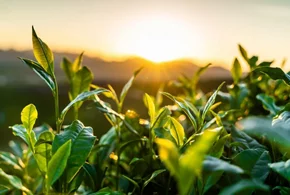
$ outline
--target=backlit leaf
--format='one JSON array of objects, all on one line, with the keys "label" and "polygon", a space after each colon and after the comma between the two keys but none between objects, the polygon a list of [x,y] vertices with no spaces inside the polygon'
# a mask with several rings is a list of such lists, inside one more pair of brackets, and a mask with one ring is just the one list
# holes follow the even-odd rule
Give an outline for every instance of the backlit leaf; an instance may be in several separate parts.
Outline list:
[{"label": "backlit leaf", "polygon": [[174,138],[178,146],[182,146],[184,143],[184,139],[185,135],[183,126],[174,118],[172,117],[170,117],[171,126],[170,127],[170,132],[171,134]]},{"label": "backlit leaf", "polygon": [[148,113],[150,117],[151,126],[152,125],[153,125],[155,118],[155,106],[153,101],[151,97],[146,93],[145,92],[144,98],[145,104],[148,109]]},{"label": "backlit leaf", "polygon": [[33,27],[32,28],[32,33],[33,51],[34,55],[39,64],[42,66],[45,71],[51,75],[54,75],[54,59],[53,54],[50,49],[37,35]]},{"label": "backlit leaf", "polygon": [[142,69],[141,67],[139,70],[138,68],[138,70],[134,72],[134,74],[130,79],[125,85],[122,90],[120,96],[120,101],[121,105],[123,103],[126,96],[134,81],[136,77]]},{"label": "backlit leaf", "polygon": [[47,173],[48,164],[51,158],[51,154],[52,144],[54,138],[54,134],[53,133],[49,131],[44,131],[46,132],[41,133],[39,137],[39,138],[35,144],[35,152],[34,156],[37,162],[39,168],[42,173]]},{"label": "backlit leaf", "polygon": [[38,113],[35,106],[32,104],[27,105],[25,108],[24,107],[21,113],[21,120],[23,124],[23,125],[27,130],[29,134],[33,128],[33,127],[38,116]]},{"label": "backlit leaf", "polygon": [[235,84],[237,84],[239,81],[242,75],[242,71],[240,63],[238,59],[236,57],[235,59],[232,66],[231,71],[232,76]]},{"label": "backlit leaf", "polygon": [[168,140],[159,138],[156,138],[155,142],[156,142],[158,146],[158,150],[159,156],[161,160],[165,165],[172,175],[179,177],[179,154],[176,146],[175,145],[175,144]]}]

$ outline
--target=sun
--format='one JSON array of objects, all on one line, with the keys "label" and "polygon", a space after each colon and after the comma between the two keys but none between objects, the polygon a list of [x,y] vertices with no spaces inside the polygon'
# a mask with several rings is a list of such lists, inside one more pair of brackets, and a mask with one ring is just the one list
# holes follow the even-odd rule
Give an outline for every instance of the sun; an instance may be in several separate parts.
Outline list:
[{"label": "sun", "polygon": [[192,30],[189,30],[189,26],[182,21],[165,16],[153,17],[147,17],[143,19],[139,19],[129,25],[128,25],[126,29],[122,31],[122,36],[119,42],[119,52],[136,56],[142,57],[154,62],[159,62],[170,61],[175,59],[182,58],[195,55],[197,52],[200,45],[200,37],[196,34],[192,34]]}]

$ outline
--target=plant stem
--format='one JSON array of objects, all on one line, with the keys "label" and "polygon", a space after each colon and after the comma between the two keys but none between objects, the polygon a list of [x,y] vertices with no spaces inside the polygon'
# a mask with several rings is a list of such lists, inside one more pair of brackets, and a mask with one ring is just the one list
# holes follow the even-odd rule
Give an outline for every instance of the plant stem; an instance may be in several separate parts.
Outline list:
[{"label": "plant stem", "polygon": [[53,76],[53,78],[55,85],[55,90],[53,94],[54,98],[55,110],[55,114],[56,126],[57,134],[61,133],[60,132],[61,127],[61,123],[59,121],[59,95],[57,82],[55,76]]},{"label": "plant stem", "polygon": [[[120,164],[120,140],[121,132],[120,134],[121,129],[120,124],[121,122],[119,118],[117,118],[117,132],[116,130],[117,136],[117,149],[116,147],[117,151],[116,150],[117,154],[117,162],[116,179],[116,188],[118,192],[119,189],[119,184],[120,170],[120,166],[119,168]],[[118,113],[121,113],[122,108],[122,104],[119,104],[118,107]]]}]

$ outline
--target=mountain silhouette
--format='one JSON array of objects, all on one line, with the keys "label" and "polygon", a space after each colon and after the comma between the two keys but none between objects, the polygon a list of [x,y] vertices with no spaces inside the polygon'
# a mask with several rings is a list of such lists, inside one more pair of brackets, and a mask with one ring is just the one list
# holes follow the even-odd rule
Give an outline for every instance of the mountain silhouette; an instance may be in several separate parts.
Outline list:
[{"label": "mountain silhouette", "polygon": [[[83,61],[83,65],[88,67],[93,73],[95,82],[109,83],[124,82],[128,80],[133,75],[134,71],[142,67],[143,69],[138,76],[136,80],[138,82],[163,82],[175,79],[182,74],[189,76],[192,76],[199,66],[188,60],[178,60],[160,63],[155,63],[139,57],[134,57],[121,61],[106,61],[100,58],[84,55]],[[27,66],[21,62],[18,58],[19,57],[34,59],[33,52],[30,50],[25,51],[7,50],[0,50],[0,86],[11,85],[30,85],[39,85],[44,84],[36,74]],[[57,79],[60,84],[63,84],[67,82],[64,72],[60,69],[60,64],[64,56],[65,57],[72,61],[79,55],[77,54],[61,52],[54,52],[55,66],[55,72]],[[207,79],[211,80],[218,79],[230,79],[230,72],[222,67],[212,66],[204,74],[201,79]]]}]

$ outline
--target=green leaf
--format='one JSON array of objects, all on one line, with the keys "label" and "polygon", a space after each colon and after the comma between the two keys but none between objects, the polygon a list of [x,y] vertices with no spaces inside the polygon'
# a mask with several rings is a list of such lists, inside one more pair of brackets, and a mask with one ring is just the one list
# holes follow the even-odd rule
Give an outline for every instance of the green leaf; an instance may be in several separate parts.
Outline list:
[{"label": "green leaf", "polygon": [[13,131],[13,134],[16,136],[20,137],[29,147],[33,152],[34,149],[34,145],[36,141],[35,134],[33,130],[32,132],[31,130],[30,135],[29,135],[26,129],[23,125],[15,125],[11,127]]},{"label": "green leaf", "polygon": [[222,155],[224,151],[224,146],[226,142],[230,137],[230,134],[228,134],[218,140],[214,145],[210,152],[210,154],[214,157],[220,158]]},{"label": "green leaf", "polygon": [[[231,130],[231,136],[233,140],[234,141],[239,143],[243,145],[248,149],[254,148],[259,149],[265,149],[267,148],[256,141],[256,140],[245,133],[244,131],[238,130],[234,127]],[[241,122],[240,120],[238,124],[239,128],[244,129],[244,130],[248,128],[248,124],[250,128],[251,126],[251,124],[246,121],[242,120]],[[253,120],[254,124],[255,123],[260,121],[257,121]],[[265,123],[268,124],[270,123]],[[245,126],[246,124],[247,126]]]},{"label": "green leaf", "polygon": [[166,169],[159,169],[161,170],[157,170],[152,173],[150,178],[148,179],[143,183],[142,190],[143,191],[146,186],[155,178],[160,174],[166,171]]},{"label": "green leaf", "polygon": [[271,169],[276,172],[280,175],[286,179],[290,182],[290,160],[285,161],[287,162],[278,162],[270,164],[268,164]]},{"label": "green leaf", "polygon": [[23,63],[27,65],[38,75],[43,79],[52,91],[54,93],[55,93],[56,87],[56,85],[52,76],[46,72],[46,71],[41,65],[34,61],[28,59],[20,58],[19,58]]},{"label": "green leaf", "polygon": [[203,125],[207,112],[208,113],[211,107],[214,103],[217,95],[219,91],[225,82],[221,83],[223,84],[220,84],[216,91],[214,92],[208,100],[205,106],[204,107],[202,114],[201,121]]},{"label": "green leaf", "polygon": [[158,151],[160,159],[165,165],[172,175],[178,178],[179,178],[179,161],[178,163],[179,158],[179,154],[177,148],[174,143],[168,140],[160,138],[156,138],[155,142],[157,143],[158,147]]},{"label": "green leaf", "polygon": [[197,124],[198,126],[197,121],[195,117],[192,113],[191,111],[195,112],[194,113],[196,112],[192,110],[192,108],[187,105],[184,100],[178,98],[171,95],[171,94],[164,92],[161,93],[166,96],[170,99],[174,101],[182,110],[188,117],[192,124],[195,130],[197,130]]},{"label": "green leaf", "polygon": [[248,55],[246,50],[239,44],[239,46],[238,44],[239,50],[243,58],[248,62]]},{"label": "green leaf", "polygon": [[39,168],[42,173],[47,173],[48,164],[51,158],[51,155],[52,143],[54,139],[54,135],[53,133],[49,131],[44,131],[46,132],[41,133],[39,137],[39,138],[35,144],[35,152],[34,156],[38,165]]},{"label": "green leaf", "polygon": [[58,148],[57,150],[53,155],[51,159],[48,164],[47,178],[46,183],[46,187],[49,188],[63,173],[67,165],[67,162],[69,157],[71,153],[71,147],[72,145],[71,140],[68,140],[68,141]]},{"label": "green leaf", "polygon": [[248,117],[238,122],[238,125],[240,129],[244,131],[250,135],[257,136],[261,137],[264,136],[273,143],[276,143],[281,152],[287,152],[287,154],[290,154],[290,136],[289,127],[287,123],[287,117],[283,118],[283,112],[277,119],[273,120],[273,124],[271,118],[261,117],[256,116]]},{"label": "green leaf", "polygon": [[33,127],[38,116],[38,113],[35,106],[32,104],[27,105],[25,108],[24,107],[21,113],[21,120],[28,133],[29,134],[33,128]]},{"label": "green leaf", "polygon": [[85,127],[80,121],[76,120],[61,133],[55,136],[55,138],[52,145],[52,153],[55,153],[58,148],[69,140],[71,140],[71,153],[68,159],[67,168],[66,175],[67,173],[67,181],[70,182],[84,164],[94,144],[96,138],[93,134],[93,129],[90,127]]},{"label": "green leaf", "polygon": [[153,131],[156,128],[160,128],[164,126],[167,122],[171,113],[171,111],[167,108],[169,107],[165,107],[161,108],[157,114],[156,119],[155,119],[153,124],[152,127]]},{"label": "green leaf", "polygon": [[266,62],[262,62],[257,66],[264,67],[270,67],[271,65],[274,61],[268,61],[270,62],[264,61]]},{"label": "green leaf", "polygon": [[233,165],[227,162],[217,158],[209,156],[207,156],[203,162],[203,177],[204,185],[203,194],[208,191],[211,187],[215,185],[221,177],[224,172],[230,173],[233,174],[242,174],[245,172],[240,167]]},{"label": "green leaf", "polygon": [[257,180],[243,179],[236,183],[223,189],[220,193],[219,195],[223,195],[236,194],[241,193],[242,195],[244,191],[251,190],[256,190],[269,191],[270,187],[266,185],[261,182],[262,181]]},{"label": "green leaf", "polygon": [[257,72],[261,72],[267,75],[272,79],[274,80],[278,80],[280,79],[284,81],[287,85],[290,85],[290,76],[286,73],[280,68],[276,67],[275,68],[271,67],[260,67],[253,70],[253,71]]},{"label": "green leaf", "polygon": [[262,149],[246,149],[241,152],[237,155],[235,156],[233,160],[234,164],[240,167],[251,174],[252,177],[261,181],[265,181],[270,171],[268,165],[271,161],[270,157],[269,152]]},{"label": "green leaf", "polygon": [[136,77],[142,69],[141,67],[139,70],[138,68],[138,70],[134,72],[134,74],[130,79],[125,85],[122,90],[120,96],[120,103],[123,104],[125,98],[135,79]]},{"label": "green leaf", "polygon": [[22,176],[24,171],[25,166],[23,162],[20,158],[15,156],[12,154],[8,152],[1,151],[0,154],[0,167],[7,173],[13,173],[13,174],[18,176]]},{"label": "green leaf", "polygon": [[20,178],[19,178],[15,176],[6,174],[0,167],[0,183],[5,185],[5,184],[7,185],[11,185],[6,187],[10,187],[10,186],[14,188],[18,189],[28,194],[29,195],[33,195],[31,191],[24,186],[23,185]]},{"label": "green leaf", "polygon": [[32,33],[33,51],[34,55],[36,59],[43,69],[52,76],[53,74],[54,76],[54,59],[53,54],[50,49],[37,35],[33,27],[32,28]]},{"label": "green leaf", "polygon": [[121,176],[130,182],[134,185],[136,189],[140,189],[139,184],[137,182],[130,178],[124,175]]},{"label": "green leaf", "polygon": [[172,117],[170,117],[171,126],[170,127],[170,133],[175,140],[176,142],[179,147],[183,145],[184,143],[184,139],[185,135],[183,126],[174,118]]},{"label": "green leaf", "polygon": [[272,189],[274,190],[279,190],[280,195],[289,195],[290,193],[290,188],[288,187],[281,186],[277,186]]},{"label": "green leaf", "polygon": [[239,81],[242,75],[242,71],[240,63],[238,59],[236,57],[235,59],[232,66],[231,71],[232,76],[235,84],[237,84]]},{"label": "green leaf", "polygon": [[168,129],[163,127],[158,127],[160,128],[154,128],[154,135],[158,138],[163,138],[169,140],[174,143],[176,143],[175,139],[173,137]]},{"label": "green leaf", "polygon": [[148,114],[150,117],[150,121],[152,126],[154,124],[155,116],[155,106],[153,101],[151,97],[146,93],[145,92],[144,98],[145,104],[148,109]]},{"label": "green leaf", "polygon": [[193,86],[195,90],[196,88],[196,87],[201,75],[207,70],[210,65],[211,67],[211,64],[207,64],[206,66],[202,67],[199,68],[196,72],[192,78],[191,83],[192,81],[192,88]]},{"label": "green leaf", "polygon": [[69,59],[65,58],[64,57],[61,63],[61,67],[62,69],[65,73],[69,81],[70,82],[71,82],[74,75],[76,71],[73,70],[72,64]]},{"label": "green leaf", "polygon": [[89,91],[91,82],[93,81],[93,76],[91,71],[86,67],[82,67],[79,71],[78,70],[72,79],[72,83],[71,96],[70,95],[71,100],[72,100],[77,97],[80,93],[87,91]]},{"label": "green leaf", "polygon": [[239,174],[243,174],[244,172],[245,171],[241,168],[235,165],[231,164],[230,163],[225,161],[211,156],[207,156],[203,162],[203,171],[210,172],[214,172],[221,171],[229,173]]},{"label": "green leaf", "polygon": [[193,183],[196,177],[200,177],[201,175],[202,168],[203,164],[203,161],[206,155],[212,146],[217,137],[218,133],[218,131],[212,130],[208,130],[203,132],[201,136],[192,144],[194,145],[189,146],[183,155],[180,156],[179,163],[179,173],[177,177],[178,188],[181,195],[186,195],[191,189],[193,185]]},{"label": "green leaf", "polygon": [[85,100],[90,97],[94,95],[98,95],[99,94],[107,91],[106,89],[100,88],[101,89],[97,89],[92,91],[84,92],[80,94],[65,107],[61,113],[60,118],[61,121],[63,121],[65,116],[68,111],[73,105],[77,103]]},{"label": "green leaf", "polygon": [[271,111],[269,112],[273,115],[277,115],[278,113],[281,109],[281,108],[276,105],[275,102],[274,98],[265,94],[259,94],[255,97],[262,102],[263,106],[266,110]]}]

